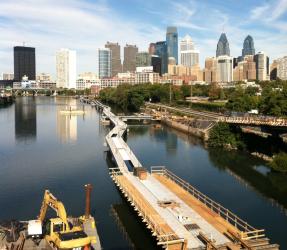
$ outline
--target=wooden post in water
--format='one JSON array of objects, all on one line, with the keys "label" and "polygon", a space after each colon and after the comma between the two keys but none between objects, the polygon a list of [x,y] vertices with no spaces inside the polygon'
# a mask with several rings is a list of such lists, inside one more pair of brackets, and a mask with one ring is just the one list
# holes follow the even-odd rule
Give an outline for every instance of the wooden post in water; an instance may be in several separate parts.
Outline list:
[{"label": "wooden post in water", "polygon": [[86,196],[85,201],[85,217],[87,220],[90,216],[90,211],[91,201],[90,203],[91,195],[92,185],[90,184],[86,184],[85,187],[85,192]]}]

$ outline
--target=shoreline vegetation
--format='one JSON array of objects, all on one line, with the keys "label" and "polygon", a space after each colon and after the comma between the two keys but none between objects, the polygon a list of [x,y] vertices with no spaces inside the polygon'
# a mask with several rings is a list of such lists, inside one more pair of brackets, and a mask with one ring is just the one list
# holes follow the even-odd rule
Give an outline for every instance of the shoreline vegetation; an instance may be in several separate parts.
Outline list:
[{"label": "shoreline vegetation", "polygon": [[[257,109],[261,115],[269,115],[283,117],[287,117],[287,81],[278,80],[274,81],[257,82],[257,86],[260,86],[261,91],[256,87],[245,87],[243,82],[238,83],[234,87],[226,89],[221,89],[217,84],[205,85],[192,85],[172,86],[169,84],[149,84],[133,85],[125,84],[121,85],[116,88],[106,88],[101,90],[98,98],[103,102],[129,112],[138,112],[145,102],[162,103],[166,103],[176,106],[190,106],[194,109],[219,112],[247,112],[253,109]],[[287,173],[287,154],[283,152],[275,153],[272,157],[260,152],[248,150],[248,144],[236,126],[223,123],[219,123],[211,129],[208,142],[209,147],[220,148],[224,148],[228,150],[238,150],[249,151],[253,155],[267,161],[269,166],[275,171]],[[210,99],[207,101],[192,103],[186,101],[186,97],[189,97],[192,90],[192,95],[204,99]]]}]

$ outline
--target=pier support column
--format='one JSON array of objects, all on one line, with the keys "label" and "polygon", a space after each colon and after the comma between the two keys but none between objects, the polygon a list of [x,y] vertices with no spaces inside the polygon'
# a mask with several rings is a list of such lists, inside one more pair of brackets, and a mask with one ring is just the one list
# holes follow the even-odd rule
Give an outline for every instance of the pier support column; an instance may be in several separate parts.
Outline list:
[{"label": "pier support column", "polygon": [[91,184],[86,184],[85,187],[86,198],[85,201],[85,217],[87,220],[90,216],[90,206],[91,206],[90,204],[92,186]]}]

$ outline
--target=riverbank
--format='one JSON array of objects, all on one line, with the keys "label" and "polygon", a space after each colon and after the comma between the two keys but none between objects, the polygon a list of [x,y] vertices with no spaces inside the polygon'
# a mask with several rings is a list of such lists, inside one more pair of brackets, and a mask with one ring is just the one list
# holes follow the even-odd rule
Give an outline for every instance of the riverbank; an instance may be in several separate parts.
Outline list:
[{"label": "riverbank", "polygon": [[12,104],[14,102],[14,98],[11,96],[0,96],[0,107],[3,106]]}]

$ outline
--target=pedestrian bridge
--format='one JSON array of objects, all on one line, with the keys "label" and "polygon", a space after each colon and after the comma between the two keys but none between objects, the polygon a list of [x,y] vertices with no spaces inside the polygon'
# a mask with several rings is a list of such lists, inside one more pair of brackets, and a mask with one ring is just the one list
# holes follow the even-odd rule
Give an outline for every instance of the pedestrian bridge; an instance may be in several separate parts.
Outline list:
[{"label": "pedestrian bridge", "polygon": [[106,137],[107,144],[116,162],[117,168],[110,168],[110,174],[112,179],[127,200],[137,213],[144,224],[151,232],[152,236],[156,238],[157,244],[166,249],[176,250],[177,249],[191,249],[195,250],[204,249],[261,249],[276,250],[280,247],[275,244],[270,244],[262,229],[256,229],[230,211],[211,199],[171,172],[164,167],[151,167],[151,171],[147,172],[128,145],[122,138],[127,128],[127,126],[119,117],[112,113],[110,108],[96,101],[96,105],[111,122],[113,127]]}]

